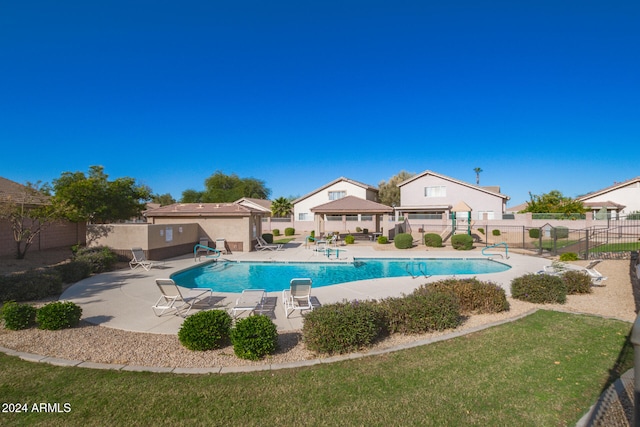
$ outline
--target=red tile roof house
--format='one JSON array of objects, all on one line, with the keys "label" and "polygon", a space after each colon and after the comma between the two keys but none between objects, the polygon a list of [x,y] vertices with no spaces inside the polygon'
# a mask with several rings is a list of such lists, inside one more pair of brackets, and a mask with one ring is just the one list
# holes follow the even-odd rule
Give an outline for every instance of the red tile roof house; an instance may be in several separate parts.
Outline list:
[{"label": "red tile roof house", "polygon": [[450,226],[454,223],[450,217],[454,211],[458,222],[462,221],[465,224],[457,224],[456,231],[460,229],[468,230],[475,220],[501,220],[503,215],[506,211],[506,204],[510,197],[500,193],[499,186],[483,187],[471,184],[427,170],[398,184],[400,191],[400,206],[395,208],[397,217],[404,217],[411,224],[413,229],[423,226],[427,228],[430,224],[439,231],[443,226]]},{"label": "red tile roof house", "polygon": [[[318,235],[322,232],[355,232],[357,227],[374,232],[379,230],[381,222],[380,215],[391,212],[391,208],[377,203],[378,193],[378,188],[344,177],[340,177],[317,189],[293,201],[294,228],[298,234],[308,233],[313,230]],[[334,205],[333,211],[331,205],[326,206],[331,202],[337,201],[350,196],[349,203]],[[364,201],[373,202],[378,206],[372,209],[372,205]]]},{"label": "red tile roof house", "polygon": [[618,183],[598,191],[592,192],[577,198],[580,201],[591,211],[596,219],[607,219],[605,218],[598,218],[599,211],[604,209],[611,218],[617,218],[626,216],[631,213],[636,212],[640,212],[640,176],[626,181]]}]

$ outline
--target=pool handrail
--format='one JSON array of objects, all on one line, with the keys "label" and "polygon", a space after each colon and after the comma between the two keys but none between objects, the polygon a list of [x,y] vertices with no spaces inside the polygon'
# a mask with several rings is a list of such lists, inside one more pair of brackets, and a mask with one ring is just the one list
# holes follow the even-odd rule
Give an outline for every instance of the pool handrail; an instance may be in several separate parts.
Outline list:
[{"label": "pool handrail", "polygon": [[[217,249],[209,247],[205,245],[201,244],[196,244],[194,247],[194,259],[196,262],[199,258],[198,253],[201,252],[197,249],[203,249],[206,253],[205,257],[210,258],[219,258],[221,254],[221,251]],[[213,255],[209,255],[209,251],[214,253]]]},{"label": "pool handrail", "polygon": [[491,256],[498,255],[502,256],[502,254],[498,253],[489,254],[485,253],[485,250],[499,246],[504,245],[505,249],[505,258],[507,259],[509,258],[508,251],[508,246],[506,242],[501,242],[496,244],[488,246],[482,249],[481,254],[487,256]]}]

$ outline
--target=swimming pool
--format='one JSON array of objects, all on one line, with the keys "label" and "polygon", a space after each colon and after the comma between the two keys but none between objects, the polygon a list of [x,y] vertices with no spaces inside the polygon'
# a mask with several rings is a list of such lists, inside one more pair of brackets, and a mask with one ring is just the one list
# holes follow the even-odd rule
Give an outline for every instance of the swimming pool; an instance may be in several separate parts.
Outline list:
[{"label": "swimming pool", "polygon": [[289,281],[296,277],[307,277],[312,279],[315,288],[353,281],[393,277],[410,276],[418,277],[440,275],[482,274],[502,272],[510,269],[508,265],[487,259],[475,258],[464,259],[456,258],[402,258],[398,259],[368,258],[358,258],[351,263],[307,262],[257,262],[217,261],[175,273],[171,277],[178,285],[189,288],[211,288],[214,292],[239,293],[246,289],[264,289],[268,292],[279,291],[289,287]]}]

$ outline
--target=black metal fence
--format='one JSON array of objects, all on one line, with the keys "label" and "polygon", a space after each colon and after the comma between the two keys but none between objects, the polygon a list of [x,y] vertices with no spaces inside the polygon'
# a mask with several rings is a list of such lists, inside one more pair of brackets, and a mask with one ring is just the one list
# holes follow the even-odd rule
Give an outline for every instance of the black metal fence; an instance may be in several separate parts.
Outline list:
[{"label": "black metal fence", "polygon": [[[493,225],[489,224],[478,227],[474,225],[471,229],[471,233],[478,245],[489,246],[500,243],[506,243],[510,248],[527,250],[540,255],[559,255],[566,252],[573,252],[583,259],[599,258],[606,259],[614,258],[626,259],[630,258],[632,252],[640,251],[640,220],[622,220],[609,220],[606,225],[595,226],[582,229],[573,229],[567,226],[552,226],[548,225],[541,227],[511,226],[500,224]],[[441,234],[446,240],[447,227],[443,226],[439,229],[430,228],[421,232],[433,232]]]}]

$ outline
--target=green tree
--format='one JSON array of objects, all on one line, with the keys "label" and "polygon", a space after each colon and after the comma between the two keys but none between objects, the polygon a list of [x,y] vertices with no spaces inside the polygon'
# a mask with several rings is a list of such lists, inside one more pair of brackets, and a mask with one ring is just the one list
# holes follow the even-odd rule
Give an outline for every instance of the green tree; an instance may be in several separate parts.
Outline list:
[{"label": "green tree", "polygon": [[181,203],[199,203],[203,202],[203,197],[204,193],[193,189],[188,189],[182,192]]},{"label": "green tree", "polygon": [[153,203],[157,203],[161,205],[161,206],[165,206],[170,205],[176,203],[176,200],[172,197],[170,193],[166,193],[161,195],[159,194],[155,194],[151,196],[151,200]]},{"label": "green tree", "polygon": [[380,203],[390,206],[395,207],[400,205],[400,189],[398,188],[398,184],[416,175],[414,173],[410,173],[403,170],[396,175],[390,178],[388,182],[382,181],[379,184],[379,191],[378,196]]},{"label": "green tree", "polygon": [[584,207],[582,202],[568,197],[563,196],[561,192],[557,190],[553,190],[548,193],[540,195],[534,195],[529,191],[530,199],[527,206],[521,213],[527,212],[538,213],[561,213],[567,215],[585,213],[587,209]]},{"label": "green tree", "polygon": [[282,197],[280,197],[272,201],[271,210],[273,217],[281,217],[279,218],[287,217],[290,215],[293,209],[293,205],[289,199]]},{"label": "green tree", "polygon": [[240,178],[237,174],[227,175],[217,170],[213,175],[205,180],[205,185],[206,189],[203,193],[201,202],[212,203],[217,203],[232,202],[244,197],[248,197],[262,199],[268,199],[271,191],[265,187],[264,181],[253,178]]},{"label": "green tree", "polygon": [[0,219],[8,221],[11,226],[14,240],[16,244],[16,259],[24,259],[28,250],[33,243],[36,237],[50,225],[61,219],[62,215],[50,202],[49,191],[49,186],[38,183],[34,184],[28,183],[26,186],[22,187],[22,191],[5,195],[0,202]]},{"label": "green tree", "polygon": [[53,186],[55,194],[53,198],[54,205],[60,210],[64,211],[66,217],[74,222],[87,221],[91,223],[103,223],[114,222],[140,216],[142,211],[146,208],[146,202],[151,199],[151,192],[148,187],[136,184],[133,178],[125,177],[109,181],[102,166],[91,166],[87,177],[83,172],[63,172],[59,179],[54,180]]}]

